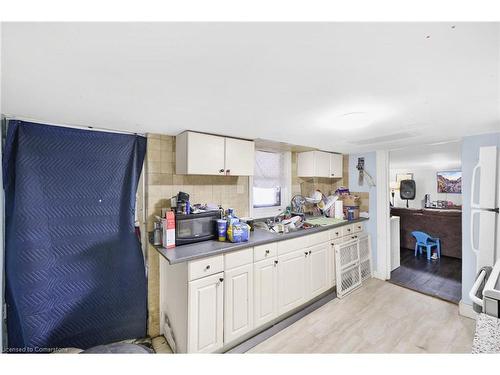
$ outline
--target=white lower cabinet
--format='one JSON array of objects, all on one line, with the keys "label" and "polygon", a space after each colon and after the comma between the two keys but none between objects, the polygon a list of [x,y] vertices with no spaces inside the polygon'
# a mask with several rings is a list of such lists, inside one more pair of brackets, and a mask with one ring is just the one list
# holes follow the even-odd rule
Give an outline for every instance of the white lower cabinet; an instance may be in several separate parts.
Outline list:
[{"label": "white lower cabinet", "polygon": [[330,279],[329,274],[330,270],[330,266],[329,262],[330,258],[331,242],[327,242],[322,244],[314,246],[308,249],[307,266],[307,271],[306,273],[308,278],[307,282],[308,290],[308,298],[312,298],[317,296],[326,291],[330,288]]},{"label": "white lower cabinet", "polygon": [[254,264],[254,319],[255,327],[260,326],[276,318],[278,313],[277,308],[278,284],[278,278],[277,266],[278,262],[276,258],[271,258],[259,261]]},{"label": "white lower cabinet", "polygon": [[254,300],[254,289],[253,264],[248,264],[225,271],[224,286],[224,344],[228,343],[236,339],[254,328],[254,318],[253,314]]},{"label": "white lower cabinet", "polygon": [[207,353],[216,351],[223,346],[223,322],[224,324],[223,309],[224,283],[223,272],[189,282],[188,289],[189,316],[188,317],[188,352]]},{"label": "white lower cabinet", "polygon": [[[363,229],[361,225],[348,224],[334,229],[330,232],[325,231],[273,243],[246,248],[236,251],[171,265],[163,258],[160,263],[160,329],[176,352],[200,353],[217,352],[232,346],[251,334],[331,289],[335,284],[335,245],[350,241],[352,236],[359,236]],[[352,234],[352,228],[356,228],[356,233]]]},{"label": "white lower cabinet", "polygon": [[307,262],[306,262],[308,253],[306,249],[292,252],[279,257],[278,258],[278,314],[280,315],[287,312],[292,309],[301,305],[307,301],[306,283],[307,281],[306,270]]}]

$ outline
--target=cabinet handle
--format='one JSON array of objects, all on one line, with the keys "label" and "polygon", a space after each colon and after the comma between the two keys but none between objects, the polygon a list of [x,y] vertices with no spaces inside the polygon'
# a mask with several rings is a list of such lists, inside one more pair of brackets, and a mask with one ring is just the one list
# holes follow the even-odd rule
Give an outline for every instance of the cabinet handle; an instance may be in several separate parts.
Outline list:
[{"label": "cabinet handle", "polygon": [[224,278],[219,278],[219,281],[222,283],[224,280]]},{"label": "cabinet handle", "polygon": [[219,172],[220,173],[224,173],[224,169],[220,169]]},{"label": "cabinet handle", "polygon": [[308,253],[310,256],[312,253],[311,249]]},{"label": "cabinet handle", "polygon": [[227,169],[226,171],[226,175],[229,175],[230,173],[230,169]]},{"label": "cabinet handle", "polygon": [[275,260],[274,262],[274,266],[276,266],[278,264],[278,260]]},{"label": "cabinet handle", "polygon": [[308,253],[306,250],[305,255],[306,258],[308,254]]},{"label": "cabinet handle", "polygon": [[210,265],[207,265],[205,268],[205,270],[209,270],[210,269]]},{"label": "cabinet handle", "polygon": [[352,230],[349,228],[346,230],[349,232]]},{"label": "cabinet handle", "polygon": [[266,257],[270,252],[270,250],[265,250]]},{"label": "cabinet handle", "polygon": [[339,235],[339,232],[335,232],[336,235]]}]

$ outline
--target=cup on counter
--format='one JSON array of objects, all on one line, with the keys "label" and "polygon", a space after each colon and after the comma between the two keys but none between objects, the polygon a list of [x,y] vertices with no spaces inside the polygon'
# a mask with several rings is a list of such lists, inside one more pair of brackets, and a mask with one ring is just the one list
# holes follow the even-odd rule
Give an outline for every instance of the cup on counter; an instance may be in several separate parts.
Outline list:
[{"label": "cup on counter", "polygon": [[226,240],[227,226],[227,221],[223,219],[218,219],[217,221],[218,239],[219,241],[223,242]]}]

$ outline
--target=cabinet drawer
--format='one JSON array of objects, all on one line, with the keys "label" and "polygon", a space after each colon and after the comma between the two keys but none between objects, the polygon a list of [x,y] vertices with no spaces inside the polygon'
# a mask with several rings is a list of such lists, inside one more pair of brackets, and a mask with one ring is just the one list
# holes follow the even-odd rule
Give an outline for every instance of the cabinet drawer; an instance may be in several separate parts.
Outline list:
[{"label": "cabinet drawer", "polygon": [[292,239],[279,242],[278,243],[278,255],[281,255],[289,253],[298,250],[303,249],[307,247],[306,236],[302,237],[300,237]]},{"label": "cabinet drawer", "polygon": [[277,256],[277,252],[278,244],[277,242],[273,242],[275,243],[271,243],[263,245],[256,246],[252,249],[254,249],[254,261],[257,262],[261,260],[266,259],[272,258]]},{"label": "cabinet drawer", "polygon": [[282,255],[294,251],[299,250],[326,242],[330,241],[330,236],[329,231],[323,231],[323,232],[307,235],[300,237],[288,240],[282,241],[278,243],[278,255]]},{"label": "cabinet drawer", "polygon": [[[343,238],[336,238],[338,239],[333,239],[331,242],[332,245],[339,245],[345,242],[345,239]],[[350,237],[346,237],[346,239],[350,239]]]},{"label": "cabinet drawer", "polygon": [[352,234],[353,232],[353,226],[352,224],[350,225],[346,225],[341,227],[341,230],[342,236],[347,236]]},{"label": "cabinet drawer", "polygon": [[229,270],[234,268],[248,264],[253,263],[253,248],[249,248],[241,250],[225,254],[225,270]]},{"label": "cabinet drawer", "polygon": [[330,236],[329,231],[324,231],[319,233],[307,236],[305,237],[308,238],[307,246],[313,246],[321,244],[329,241],[330,240]]},{"label": "cabinet drawer", "polygon": [[342,237],[342,227],[338,227],[331,230],[330,231],[330,240],[334,240],[339,238]]},{"label": "cabinet drawer", "polygon": [[219,255],[215,256],[201,259],[200,260],[190,261],[188,265],[188,273],[189,281],[214,274],[220,272],[224,271],[224,260],[223,255]]},{"label": "cabinet drawer", "polygon": [[364,224],[361,222],[353,224],[353,232],[356,233],[362,232],[364,228]]}]

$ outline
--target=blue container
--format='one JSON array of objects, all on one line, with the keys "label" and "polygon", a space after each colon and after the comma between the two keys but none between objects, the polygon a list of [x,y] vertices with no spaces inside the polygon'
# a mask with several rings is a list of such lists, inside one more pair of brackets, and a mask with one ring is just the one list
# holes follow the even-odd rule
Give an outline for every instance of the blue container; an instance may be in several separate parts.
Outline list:
[{"label": "blue container", "polygon": [[218,235],[218,240],[222,242],[226,240],[227,225],[227,221],[222,219],[218,219],[217,221]]}]

